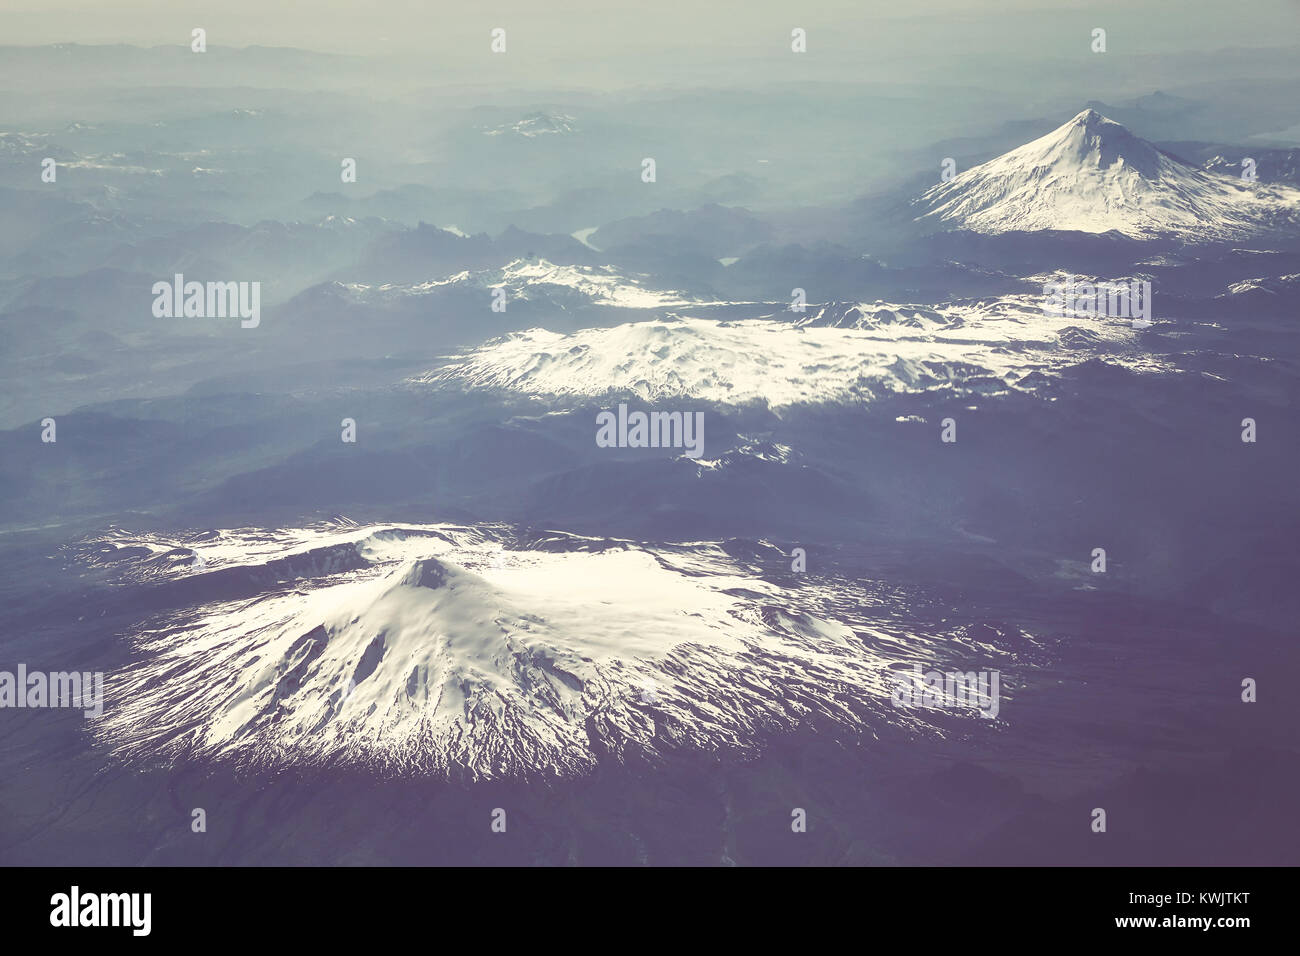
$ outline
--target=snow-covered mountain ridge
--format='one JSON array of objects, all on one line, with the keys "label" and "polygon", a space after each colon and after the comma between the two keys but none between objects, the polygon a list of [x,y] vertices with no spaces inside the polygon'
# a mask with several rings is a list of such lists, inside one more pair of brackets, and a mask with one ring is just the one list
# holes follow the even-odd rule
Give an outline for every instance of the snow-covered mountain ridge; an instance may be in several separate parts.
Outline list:
[{"label": "snow-covered mountain ridge", "polygon": [[1126,355],[1145,366],[1151,359],[1138,349],[1134,330],[1126,320],[1045,314],[1041,295],[1024,294],[927,306],[854,303],[833,303],[741,321],[675,317],[561,334],[537,328],[507,335],[470,351],[444,366],[412,378],[415,383],[513,391],[538,396],[596,397],[613,393],[635,395],[643,399],[688,398],[731,404],[763,402],[774,408],[807,403],[862,402],[883,394],[949,389],[978,391],[1005,390],[1035,372],[1046,372],[1085,360],[1101,348],[1121,363]]}]

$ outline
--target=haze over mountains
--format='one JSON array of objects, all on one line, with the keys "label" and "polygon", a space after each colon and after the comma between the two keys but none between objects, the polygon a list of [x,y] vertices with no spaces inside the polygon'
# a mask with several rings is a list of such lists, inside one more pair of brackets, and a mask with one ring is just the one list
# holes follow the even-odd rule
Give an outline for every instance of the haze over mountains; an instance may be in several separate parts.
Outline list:
[{"label": "haze over mountains", "polygon": [[[1291,47],[1146,56],[1118,29],[1103,62],[1072,23],[1054,70],[1015,50],[942,56],[937,36],[906,82],[862,79],[833,59],[792,53],[783,18],[770,55],[731,36],[693,88],[662,78],[611,84],[542,84],[530,33],[514,32],[498,78],[458,47],[434,82],[416,81],[405,59],[212,45],[211,61],[167,47],[21,47],[0,77],[51,66],[52,85],[28,103],[11,91],[0,146],[0,647],[4,660],[106,673],[104,718],[5,711],[0,800],[22,811],[0,824],[0,858],[44,862],[1160,862],[1296,862],[1300,840],[1274,795],[1295,793],[1295,699],[1276,690],[1242,704],[1241,678],[1290,673],[1294,652],[1300,361],[1295,314],[1300,238]],[[1002,675],[997,711],[897,706],[896,679],[913,666]],[[233,315],[155,316],[155,283],[261,283],[261,321],[249,328]],[[202,846],[172,836],[174,809],[202,799],[239,805],[237,828]],[[508,849],[484,848],[454,822],[488,802],[540,822]],[[1143,839],[1083,844],[1078,807],[1104,805],[1145,824]],[[620,408],[662,425],[654,443],[598,441],[599,416]],[[1150,316],[1108,313],[1106,289],[1141,289]],[[1183,822],[1209,814],[1226,823],[1221,843],[1192,840]],[[1065,312],[1047,308],[1048,287],[1092,288]],[[809,807],[817,829],[792,846],[788,814]],[[702,420],[698,456],[672,427]],[[1057,36],[1058,10],[1023,34]]]}]

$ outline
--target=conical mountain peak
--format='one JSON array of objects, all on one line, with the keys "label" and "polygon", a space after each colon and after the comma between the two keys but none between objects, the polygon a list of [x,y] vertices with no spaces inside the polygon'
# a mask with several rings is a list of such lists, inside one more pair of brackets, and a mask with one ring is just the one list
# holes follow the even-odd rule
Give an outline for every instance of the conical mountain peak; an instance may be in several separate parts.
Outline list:
[{"label": "conical mountain peak", "polygon": [[1224,236],[1244,234],[1269,217],[1246,185],[1208,173],[1171,156],[1090,106],[1047,134],[929,189],[916,203],[925,208],[917,220],[982,233],[1053,230],[1099,233],[1114,231],[1135,237],[1201,234]]}]

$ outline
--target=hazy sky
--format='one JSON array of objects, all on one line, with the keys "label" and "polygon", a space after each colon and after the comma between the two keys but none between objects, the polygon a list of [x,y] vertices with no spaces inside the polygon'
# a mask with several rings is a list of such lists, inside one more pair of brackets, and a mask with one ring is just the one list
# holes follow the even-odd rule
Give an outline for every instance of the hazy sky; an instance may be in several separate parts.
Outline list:
[{"label": "hazy sky", "polygon": [[1210,50],[1228,46],[1280,45],[1300,39],[1300,0],[1251,0],[1247,5],[1207,0],[1123,0],[1119,2],[1057,0],[711,0],[705,3],[665,0],[321,0],[0,0],[0,44],[42,44],[55,42],[156,44],[185,43],[193,26],[204,26],[212,43],[297,47],[338,52],[425,51],[435,54],[481,43],[492,26],[506,27],[515,47],[535,46],[563,56],[605,56],[689,47],[744,49],[788,36],[792,25],[809,30],[809,51],[858,49],[862,56],[928,41],[936,51],[1046,43],[1054,31],[1087,23],[1108,28],[1118,48],[1156,52]]}]

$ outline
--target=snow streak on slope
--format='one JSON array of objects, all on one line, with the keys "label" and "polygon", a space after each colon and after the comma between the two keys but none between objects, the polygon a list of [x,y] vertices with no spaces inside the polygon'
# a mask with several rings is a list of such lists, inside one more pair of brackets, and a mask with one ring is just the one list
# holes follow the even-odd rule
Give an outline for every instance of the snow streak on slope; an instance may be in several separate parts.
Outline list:
[{"label": "snow streak on slope", "polygon": [[[1011,661],[1011,655],[953,629],[925,634],[898,619],[905,601],[860,587],[854,628],[839,622],[815,588],[780,588],[764,580],[717,543],[657,548],[550,533],[509,551],[482,530],[448,525],[278,531],[276,582],[268,581],[267,537],[253,529],[169,544],[206,556],[199,571],[174,570],[170,582],[201,594],[205,576],[235,572],[257,585],[249,595],[200,602],[177,617],[155,622],[138,636],[139,662],[108,679],[109,708],[99,729],[100,738],[127,760],[219,758],[250,766],[353,764],[386,773],[486,776],[581,773],[603,756],[661,758],[675,752],[757,747],[765,735],[812,719],[843,727],[928,726],[932,714],[891,708],[892,668],[911,660],[953,661],[962,654]],[[362,558],[344,570],[323,570],[318,555],[342,551]],[[973,711],[951,713],[944,721],[979,720]],[[114,547],[148,546],[117,537]],[[285,534],[297,535],[296,547],[283,548]],[[252,563],[235,558],[244,543]]]},{"label": "snow streak on slope", "polygon": [[1239,237],[1273,227],[1296,226],[1300,212],[1300,191],[1288,187],[1251,183],[1208,173],[1173,157],[1131,133],[1128,129],[1089,108],[1049,134],[929,189],[916,203],[926,210],[917,220],[985,233],[1065,229],[1095,234],[1115,230],[1135,238],[1178,236],[1211,239]]},{"label": "snow streak on slope", "polygon": [[986,393],[1004,391],[1031,373],[1049,371],[1084,360],[1100,346],[1139,361],[1133,330],[1126,321],[1045,315],[1041,297],[1028,295],[954,303],[938,307],[831,304],[797,317],[728,321],[688,318],[633,323],[561,335],[540,328],[511,334],[472,351],[450,365],[416,377],[413,381],[502,389],[543,396],[593,396],[633,393],[647,400],[680,396],[733,405],[764,401],[774,408],[797,404],[866,401],[881,394],[947,389]]}]

